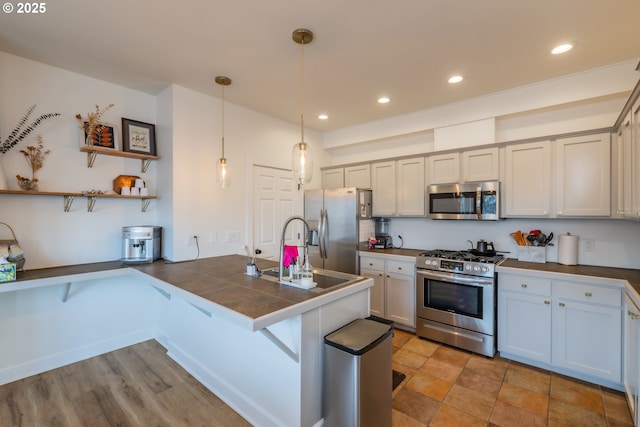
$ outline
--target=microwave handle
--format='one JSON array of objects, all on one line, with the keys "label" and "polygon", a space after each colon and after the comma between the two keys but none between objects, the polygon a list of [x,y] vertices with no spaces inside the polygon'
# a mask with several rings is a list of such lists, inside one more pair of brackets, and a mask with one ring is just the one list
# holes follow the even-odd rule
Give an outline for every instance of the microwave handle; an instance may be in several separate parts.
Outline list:
[{"label": "microwave handle", "polygon": [[476,208],[477,218],[480,219],[482,218],[482,206],[481,202],[482,192],[482,187],[481,185],[477,187],[476,194]]}]

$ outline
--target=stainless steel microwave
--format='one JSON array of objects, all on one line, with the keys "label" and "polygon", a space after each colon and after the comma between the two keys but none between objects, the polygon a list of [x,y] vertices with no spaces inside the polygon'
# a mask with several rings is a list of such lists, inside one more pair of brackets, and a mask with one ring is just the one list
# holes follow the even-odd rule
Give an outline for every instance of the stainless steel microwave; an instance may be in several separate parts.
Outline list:
[{"label": "stainless steel microwave", "polygon": [[433,219],[476,220],[500,220],[500,188],[499,181],[488,181],[484,182],[459,184],[433,185],[427,186],[427,204],[428,212],[427,217]]}]

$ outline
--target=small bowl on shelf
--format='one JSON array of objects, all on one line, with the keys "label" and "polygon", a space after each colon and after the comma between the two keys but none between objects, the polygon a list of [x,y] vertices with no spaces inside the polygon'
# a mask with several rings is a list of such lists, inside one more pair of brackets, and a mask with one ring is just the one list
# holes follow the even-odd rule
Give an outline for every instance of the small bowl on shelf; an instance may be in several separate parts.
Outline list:
[{"label": "small bowl on shelf", "polygon": [[38,180],[37,178],[32,180],[32,179],[22,177],[18,174],[16,177],[19,186],[22,190],[29,191],[37,191],[38,189]]}]

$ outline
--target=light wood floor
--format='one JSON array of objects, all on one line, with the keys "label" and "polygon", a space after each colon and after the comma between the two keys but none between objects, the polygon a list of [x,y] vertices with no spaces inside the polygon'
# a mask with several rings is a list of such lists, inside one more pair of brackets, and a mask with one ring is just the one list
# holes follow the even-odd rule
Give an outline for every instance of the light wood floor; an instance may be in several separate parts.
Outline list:
[{"label": "light wood floor", "polygon": [[5,385],[0,387],[0,427],[30,427],[121,426],[169,427],[183,426],[251,426],[246,421],[167,356],[164,348],[157,341],[151,340]]}]

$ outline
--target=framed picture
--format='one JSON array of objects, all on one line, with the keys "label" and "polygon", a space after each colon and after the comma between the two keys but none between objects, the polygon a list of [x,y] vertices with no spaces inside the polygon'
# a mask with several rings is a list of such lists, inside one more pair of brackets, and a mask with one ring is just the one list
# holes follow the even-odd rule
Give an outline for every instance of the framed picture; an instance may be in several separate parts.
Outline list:
[{"label": "framed picture", "polygon": [[151,155],[156,156],[155,125],[125,118],[122,118],[123,138],[123,151]]},{"label": "framed picture", "polygon": [[107,123],[98,123],[92,128],[90,128],[88,122],[84,122],[84,145],[91,145],[96,147],[109,149],[118,150],[118,145],[117,130],[115,125]]}]

